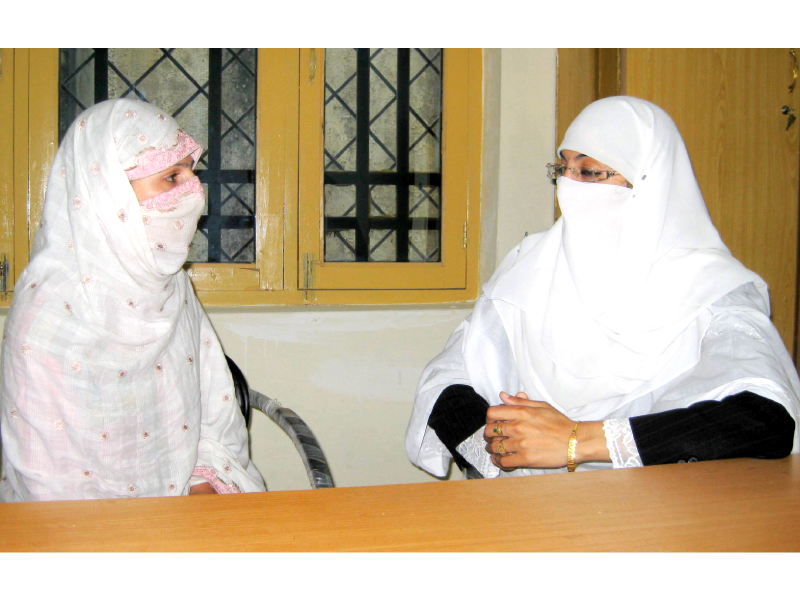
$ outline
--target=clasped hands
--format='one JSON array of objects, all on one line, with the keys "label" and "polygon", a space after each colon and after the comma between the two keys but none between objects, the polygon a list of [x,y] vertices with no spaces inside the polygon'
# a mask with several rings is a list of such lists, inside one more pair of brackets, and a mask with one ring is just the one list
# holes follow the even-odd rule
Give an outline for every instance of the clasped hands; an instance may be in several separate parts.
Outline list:
[{"label": "clasped hands", "polygon": [[[518,468],[557,468],[566,466],[568,442],[575,423],[548,403],[530,400],[525,392],[519,392],[515,397],[503,392],[499,395],[504,404],[490,407],[486,416],[487,425],[484,431],[484,438],[493,463],[504,471]],[[610,460],[602,427],[602,422],[580,422],[576,458],[577,462]]]}]

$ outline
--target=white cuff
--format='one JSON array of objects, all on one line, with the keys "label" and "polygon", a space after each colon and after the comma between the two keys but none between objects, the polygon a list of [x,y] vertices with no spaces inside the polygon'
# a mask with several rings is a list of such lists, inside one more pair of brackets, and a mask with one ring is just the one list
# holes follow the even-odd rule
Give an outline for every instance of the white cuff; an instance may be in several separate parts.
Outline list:
[{"label": "white cuff", "polygon": [[486,442],[484,439],[483,434],[485,427],[482,426],[471,436],[457,446],[456,451],[479,472],[486,478],[496,478],[499,474],[501,470],[492,463],[490,454],[486,452]]},{"label": "white cuff", "polygon": [[609,451],[613,467],[615,469],[619,468],[642,467],[642,463],[631,428],[629,419],[608,419],[603,422],[603,428],[606,439],[606,445]]}]

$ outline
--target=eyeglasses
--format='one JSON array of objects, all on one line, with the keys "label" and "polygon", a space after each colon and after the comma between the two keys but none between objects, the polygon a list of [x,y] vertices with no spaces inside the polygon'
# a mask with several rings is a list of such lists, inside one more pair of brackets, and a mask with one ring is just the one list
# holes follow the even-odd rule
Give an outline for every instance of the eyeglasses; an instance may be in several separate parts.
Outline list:
[{"label": "eyeglasses", "polygon": [[593,169],[568,167],[563,164],[546,164],[547,176],[552,179],[556,179],[564,174],[568,170],[575,176],[578,181],[585,182],[597,182],[607,180],[619,173],[611,170],[598,171]]}]

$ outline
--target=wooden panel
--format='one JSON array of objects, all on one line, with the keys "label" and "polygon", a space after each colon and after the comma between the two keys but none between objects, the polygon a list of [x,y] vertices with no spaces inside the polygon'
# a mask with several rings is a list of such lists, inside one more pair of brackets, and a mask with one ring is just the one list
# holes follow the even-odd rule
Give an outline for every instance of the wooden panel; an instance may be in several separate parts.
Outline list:
[{"label": "wooden panel", "polygon": [[[14,52],[14,138],[13,142],[14,152],[14,254],[12,270],[7,281],[7,289],[11,290],[27,264],[29,255],[28,238],[29,140],[29,110],[28,103],[29,81],[29,49],[18,49]],[[6,297],[9,302],[12,298]]]},{"label": "wooden panel", "polygon": [[557,119],[556,148],[560,144],[568,127],[581,111],[589,104],[597,99],[598,51],[594,48],[559,48],[557,56]]},{"label": "wooden panel", "polygon": [[[14,242],[14,126],[14,48],[1,48],[0,53],[0,254],[4,255],[9,265],[13,270]],[[7,286],[13,282],[13,271],[7,277]],[[8,293],[0,291],[0,299],[8,300]]]},{"label": "wooden panel", "polygon": [[799,90],[789,95],[787,87],[791,80],[791,65],[788,50],[782,49],[628,49],[626,75],[627,94],[650,100],[662,107],[673,117],[686,142],[696,175],[713,221],[733,254],[747,266],[761,275],[769,283],[774,322],[788,348],[794,349],[797,285],[799,124],[786,131],[787,117],[781,114],[781,107],[786,104],[797,110]]},{"label": "wooden panel", "polygon": [[743,459],[531,477],[218,496],[6,504],[0,506],[0,551],[303,551],[415,551],[530,551],[658,551],[662,552],[701,551],[800,551],[800,455],[780,460]]}]

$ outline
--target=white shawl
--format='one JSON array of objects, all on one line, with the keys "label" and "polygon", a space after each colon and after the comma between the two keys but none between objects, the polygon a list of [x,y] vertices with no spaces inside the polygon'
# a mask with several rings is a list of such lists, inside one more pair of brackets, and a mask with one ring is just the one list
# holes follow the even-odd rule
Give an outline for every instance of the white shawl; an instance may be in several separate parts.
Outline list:
[{"label": "white shawl", "polygon": [[[99,103],[83,113],[69,129],[59,149],[48,182],[42,222],[35,238],[31,261],[16,284],[3,338],[0,426],[2,433],[3,499],[11,501],[174,495],[187,494],[190,486],[206,479],[219,491],[264,491],[263,481],[248,458],[247,432],[235,398],[232,381],[218,340],[183,270],[164,275],[159,269],[143,223],[143,214],[124,169],[137,167],[137,157],[150,148],[164,154],[164,169],[182,158],[177,122],[151,105],[131,100],[116,100]],[[191,147],[196,162],[199,151]]]},{"label": "white shawl", "polygon": [[[583,153],[619,171],[633,186],[632,190],[608,185],[559,179],[558,192],[564,216],[548,231],[529,237],[509,255],[486,286],[472,316],[458,329],[445,352],[424,371],[407,436],[407,451],[412,461],[438,475],[444,474],[447,454],[426,423],[434,402],[447,384],[468,382],[491,404],[499,404],[498,392],[526,392],[533,399],[546,401],[576,421],[621,418],[687,406],[698,400],[717,399],[748,389],[782,403],[797,421],[800,386],[793,364],[769,318],[769,301],[765,282],[731,256],[710,220],[680,135],[667,113],[651,103],[630,97],[611,97],[591,104],[572,123],[560,148]],[[719,329],[736,343],[716,344],[708,336]]]}]

